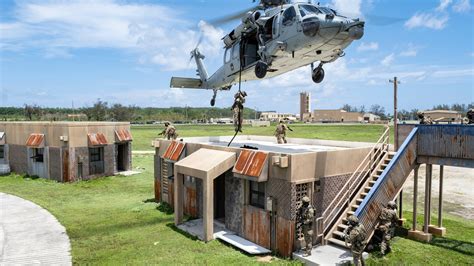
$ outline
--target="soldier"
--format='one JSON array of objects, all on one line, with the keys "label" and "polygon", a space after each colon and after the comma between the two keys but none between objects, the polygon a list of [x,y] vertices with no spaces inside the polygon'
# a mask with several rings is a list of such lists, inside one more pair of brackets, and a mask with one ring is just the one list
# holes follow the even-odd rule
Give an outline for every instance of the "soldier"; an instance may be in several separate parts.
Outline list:
[{"label": "soldier", "polygon": [[178,136],[178,134],[175,127],[168,122],[164,122],[165,128],[159,135],[163,135],[164,137],[165,138],[169,140],[176,140]]},{"label": "soldier", "polygon": [[275,132],[275,135],[277,139],[278,144],[288,143],[287,142],[286,137],[286,132],[287,130],[294,131],[286,125],[283,121],[279,121],[281,122],[277,125]]},{"label": "soldier", "polygon": [[390,251],[390,241],[393,236],[395,232],[395,227],[398,220],[397,210],[396,212],[397,206],[393,200],[387,203],[387,207],[383,208],[381,213],[379,217],[379,226],[376,228],[382,232],[382,240],[380,246],[381,255],[385,255],[387,250]]},{"label": "soldier", "polygon": [[468,120],[468,124],[474,124],[474,109],[469,109],[469,111],[468,111],[466,116]]},{"label": "soldier", "polygon": [[349,243],[353,257],[353,261],[356,266],[361,265],[365,265],[364,260],[363,262],[362,254],[364,250],[367,243],[366,240],[367,235],[365,229],[363,225],[359,223],[359,219],[354,215],[352,215],[347,218],[348,222],[348,227],[344,231],[344,238],[347,246]]},{"label": "soldier", "polygon": [[433,122],[431,118],[429,117],[425,117],[425,116],[422,112],[418,112],[418,117],[420,121],[420,124],[425,125],[429,125],[433,124]]},{"label": "soldier", "polygon": [[231,109],[232,109],[233,113],[233,117],[235,132],[242,132],[243,112],[244,107],[243,105],[245,102],[245,98],[247,95],[245,91],[242,92],[240,91],[235,94],[234,98],[234,102]]},{"label": "soldier", "polygon": [[296,225],[297,229],[297,237],[301,244],[301,249],[304,253],[303,256],[309,256],[311,255],[313,236],[313,229],[312,231],[314,214],[315,210],[311,205],[309,196],[302,197],[302,204],[298,207],[297,212],[297,219],[296,217],[297,223]]}]

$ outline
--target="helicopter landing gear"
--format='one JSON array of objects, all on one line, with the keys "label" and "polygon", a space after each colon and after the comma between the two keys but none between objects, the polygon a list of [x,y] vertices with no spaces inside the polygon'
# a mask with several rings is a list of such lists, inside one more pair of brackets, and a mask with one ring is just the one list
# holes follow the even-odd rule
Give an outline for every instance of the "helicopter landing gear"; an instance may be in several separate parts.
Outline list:
[{"label": "helicopter landing gear", "polygon": [[210,102],[211,107],[212,106],[215,106],[217,91],[218,90],[212,90],[214,91],[213,96]]},{"label": "helicopter landing gear", "polygon": [[312,74],[312,78],[313,82],[317,83],[321,83],[324,79],[325,75],[325,72],[323,68],[321,63],[317,68],[313,69]]},{"label": "helicopter landing gear", "polygon": [[262,61],[260,61],[256,64],[255,69],[255,74],[259,79],[263,79],[266,76],[268,68],[268,64]]}]

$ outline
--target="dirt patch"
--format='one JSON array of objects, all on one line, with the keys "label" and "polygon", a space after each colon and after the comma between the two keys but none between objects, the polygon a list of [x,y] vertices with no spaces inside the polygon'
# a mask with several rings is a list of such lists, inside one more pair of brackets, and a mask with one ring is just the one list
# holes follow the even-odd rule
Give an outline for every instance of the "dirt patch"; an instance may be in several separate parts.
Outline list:
[{"label": "dirt patch", "polygon": [[[452,167],[444,166],[443,193],[443,212],[447,212],[454,215],[460,216],[467,219],[474,220],[474,184],[474,169],[466,168]],[[438,207],[439,193],[439,166],[433,166],[432,193],[432,207],[433,211],[437,211]],[[424,201],[425,185],[426,169],[425,165],[422,165],[419,170],[418,179],[418,206],[421,206]],[[411,207],[413,196],[413,171],[408,178],[404,188],[404,202],[407,202]]]}]

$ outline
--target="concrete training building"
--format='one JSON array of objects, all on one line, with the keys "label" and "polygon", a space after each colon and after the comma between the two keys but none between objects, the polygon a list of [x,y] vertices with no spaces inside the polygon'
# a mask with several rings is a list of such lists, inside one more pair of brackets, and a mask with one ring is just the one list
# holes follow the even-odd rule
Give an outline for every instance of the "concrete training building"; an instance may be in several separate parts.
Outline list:
[{"label": "concrete training building", "polygon": [[[169,203],[175,210],[175,222],[177,226],[183,223],[183,214],[203,221],[204,233],[199,237],[206,241],[213,239],[213,223],[219,221],[225,225],[226,229],[245,239],[253,242],[267,249],[278,252],[281,256],[290,256],[295,249],[295,224],[297,205],[303,196],[309,195],[316,210],[316,217],[320,217],[371,148],[371,144],[297,139],[289,139],[290,144],[276,146],[274,137],[238,136],[231,147],[226,147],[230,137],[187,138],[185,142],[175,142],[160,140],[155,141],[155,197],[157,201]],[[314,243],[322,242],[322,223],[314,222]],[[245,144],[257,147],[258,150],[239,148]]]},{"label": "concrete training building", "polygon": [[92,178],[100,176],[109,176],[121,171],[130,170],[132,165],[130,124],[114,122],[0,122],[0,164],[9,164],[12,171],[21,174],[26,174],[54,180],[61,182],[68,182]]},{"label": "concrete training building", "polygon": [[286,113],[268,112],[262,112],[260,115],[260,120],[265,121],[271,121],[276,122],[284,120],[294,121],[298,119],[297,118],[296,115],[290,113]]}]

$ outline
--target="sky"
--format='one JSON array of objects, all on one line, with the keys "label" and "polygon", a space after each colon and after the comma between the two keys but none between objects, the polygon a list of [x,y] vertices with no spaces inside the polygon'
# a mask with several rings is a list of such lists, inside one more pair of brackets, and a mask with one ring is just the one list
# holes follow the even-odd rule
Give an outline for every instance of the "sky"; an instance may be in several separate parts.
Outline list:
[{"label": "sky", "polygon": [[[251,0],[40,0],[0,0],[0,106],[22,106],[26,104],[35,104],[46,107],[75,107],[90,106],[99,98],[111,104],[118,103],[143,107],[208,106],[212,91],[196,90],[170,89],[169,84],[171,76],[195,77],[195,61],[189,62],[190,51],[196,46],[202,32],[204,36],[199,48],[206,57],[204,61],[209,73],[213,73],[222,64],[224,51],[221,38],[238,25],[238,21],[216,28],[205,22],[255,5]],[[426,109],[438,104],[474,103],[474,3],[469,0],[329,0],[320,2],[335,9],[340,13],[366,20],[365,36],[346,49],[346,56],[325,66],[326,77],[322,84],[314,84],[311,80],[310,67],[305,67],[271,79],[246,82],[241,87],[248,93],[246,106],[262,111],[272,110],[295,113],[299,112],[299,93],[304,90],[311,93],[312,109],[338,109],[344,104],[369,107],[377,103],[390,112],[393,108],[393,85],[388,82],[396,75],[400,80],[398,100],[399,109]],[[231,107],[235,86],[232,91],[218,94],[216,107]],[[380,17],[388,17],[391,24],[385,25]]]}]

